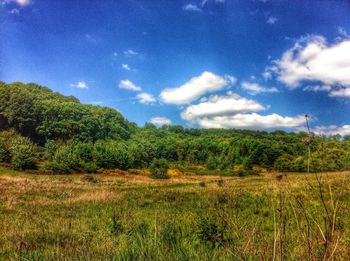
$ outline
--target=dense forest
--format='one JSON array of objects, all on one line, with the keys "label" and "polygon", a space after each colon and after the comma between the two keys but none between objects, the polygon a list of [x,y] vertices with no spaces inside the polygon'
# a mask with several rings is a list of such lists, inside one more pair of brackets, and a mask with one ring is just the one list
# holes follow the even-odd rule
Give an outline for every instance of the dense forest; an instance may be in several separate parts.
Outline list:
[{"label": "dense forest", "polygon": [[[128,121],[117,111],[111,108],[82,104],[75,97],[65,96],[33,83],[25,84],[18,82],[7,84],[0,81],[0,162],[18,169],[38,169],[48,172],[60,173],[83,172],[94,172],[101,168],[111,169],[161,168],[169,164],[179,169],[201,166],[202,174],[212,171],[227,175],[235,175],[256,174],[256,167],[281,171],[303,172],[307,170],[308,147],[303,141],[309,134],[302,132],[298,133],[279,131],[268,132],[245,130],[206,129],[186,128],[176,125],[163,126],[159,128],[149,122],[142,127]],[[329,137],[314,136],[311,143],[311,171],[327,171],[350,169],[350,137],[333,136]]]}]

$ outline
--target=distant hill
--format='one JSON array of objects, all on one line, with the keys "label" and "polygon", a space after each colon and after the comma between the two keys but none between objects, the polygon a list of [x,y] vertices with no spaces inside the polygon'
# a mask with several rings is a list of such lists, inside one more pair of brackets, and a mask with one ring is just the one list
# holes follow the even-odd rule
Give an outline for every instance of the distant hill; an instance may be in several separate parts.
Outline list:
[{"label": "distant hill", "polygon": [[29,137],[39,143],[43,143],[46,139],[65,140],[74,138],[84,141],[95,141],[99,139],[128,139],[136,125],[129,122],[117,111],[111,108],[82,104],[75,97],[62,95],[53,91],[48,88],[33,83],[25,84],[18,82],[7,84],[0,81],[0,131],[6,129],[13,128],[21,134]]}]

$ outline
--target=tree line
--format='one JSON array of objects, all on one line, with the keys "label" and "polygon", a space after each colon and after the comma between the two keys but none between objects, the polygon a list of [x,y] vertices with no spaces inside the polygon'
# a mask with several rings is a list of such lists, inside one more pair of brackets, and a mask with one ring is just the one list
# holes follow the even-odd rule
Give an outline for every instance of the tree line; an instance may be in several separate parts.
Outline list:
[{"label": "tree line", "polygon": [[[100,168],[120,169],[141,168],[171,164],[175,166],[190,166],[201,165],[210,170],[222,170],[234,172],[235,166],[239,166],[248,173],[255,165],[279,171],[306,171],[308,152],[303,140],[308,134],[303,132],[298,133],[279,131],[269,132],[245,130],[208,129],[185,128],[177,125],[168,125],[158,128],[149,122],[142,127],[128,121],[117,111],[111,108],[82,104],[75,97],[65,96],[33,83],[25,84],[18,82],[7,84],[0,81],[0,162],[22,169],[40,168],[45,171],[58,173],[81,172],[94,172]],[[321,137],[316,136],[311,144],[311,171],[333,171],[350,169],[350,138],[337,136]]]}]

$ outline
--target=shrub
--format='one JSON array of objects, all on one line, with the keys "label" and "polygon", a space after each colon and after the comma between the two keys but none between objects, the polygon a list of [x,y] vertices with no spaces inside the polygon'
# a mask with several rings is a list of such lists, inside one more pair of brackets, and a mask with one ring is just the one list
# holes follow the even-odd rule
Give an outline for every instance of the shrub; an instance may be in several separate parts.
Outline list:
[{"label": "shrub", "polygon": [[171,177],[167,174],[168,167],[168,163],[166,159],[154,159],[150,167],[151,174],[151,178],[158,179],[167,179]]},{"label": "shrub", "polygon": [[217,247],[222,246],[231,241],[233,240],[228,236],[225,225],[222,225],[208,218],[202,218],[199,223],[199,225],[197,233],[196,233],[201,241],[211,247]]},{"label": "shrub", "polygon": [[307,163],[305,159],[303,158],[305,157],[300,156],[296,158],[295,158],[292,164],[292,170],[298,172],[302,172],[306,171],[307,167]]},{"label": "shrub", "polygon": [[82,169],[84,172],[91,173],[95,173],[97,170],[98,169],[95,163],[93,162],[84,162],[82,165]]},{"label": "shrub", "polygon": [[214,156],[212,155],[211,155],[207,158],[206,165],[208,170],[215,170],[217,167],[217,162]]},{"label": "shrub", "polygon": [[47,140],[47,142],[45,144],[45,158],[49,160],[52,160],[54,156],[57,149],[57,147],[56,143],[52,140]]},{"label": "shrub", "polygon": [[8,143],[5,138],[0,137],[0,162],[10,162],[11,158],[11,154],[10,149],[8,145]]},{"label": "shrub", "polygon": [[44,164],[43,169],[45,172],[61,174],[66,174],[71,172],[71,170],[66,164],[62,163],[58,163],[54,161],[55,162],[48,162]]},{"label": "shrub", "polygon": [[100,141],[95,144],[93,151],[93,158],[99,168],[107,168],[111,169],[112,168],[127,169],[130,167],[131,157],[128,148],[125,143],[121,142],[109,141]]},{"label": "shrub", "polygon": [[244,159],[242,163],[243,167],[243,170],[247,171],[248,170],[252,170],[252,160],[248,157],[244,158]]},{"label": "shrub", "polygon": [[80,170],[81,166],[81,161],[78,156],[75,152],[74,150],[74,146],[71,144],[67,144],[69,145],[64,145],[60,147],[57,149],[53,158],[53,161],[64,169],[68,168],[70,172],[74,170]]},{"label": "shrub", "polygon": [[276,159],[276,160],[274,164],[274,168],[279,171],[286,172],[290,171],[293,169],[293,165],[294,157],[288,154],[284,154],[280,156]]},{"label": "shrub", "polygon": [[36,153],[36,148],[34,144],[29,138],[23,137],[18,137],[13,140],[11,146],[11,153],[12,157],[11,162],[17,170],[18,169],[32,169],[36,167],[37,156]]}]

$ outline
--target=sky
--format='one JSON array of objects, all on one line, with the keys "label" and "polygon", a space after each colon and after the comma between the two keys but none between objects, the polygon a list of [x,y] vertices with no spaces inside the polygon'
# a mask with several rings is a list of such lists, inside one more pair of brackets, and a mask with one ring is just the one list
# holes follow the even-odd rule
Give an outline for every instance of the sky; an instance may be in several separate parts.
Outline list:
[{"label": "sky", "polygon": [[350,135],[350,1],[336,1],[296,0],[292,1],[272,0],[111,0],[0,0],[0,80],[8,83],[17,81],[39,83],[65,95],[75,95],[82,103],[113,107],[119,111],[129,120],[141,126],[150,121],[159,126],[165,124],[180,124],[186,127],[207,128],[234,128],[272,131],[278,129],[296,131],[305,130],[305,114],[310,115],[312,131],[324,134]]}]

